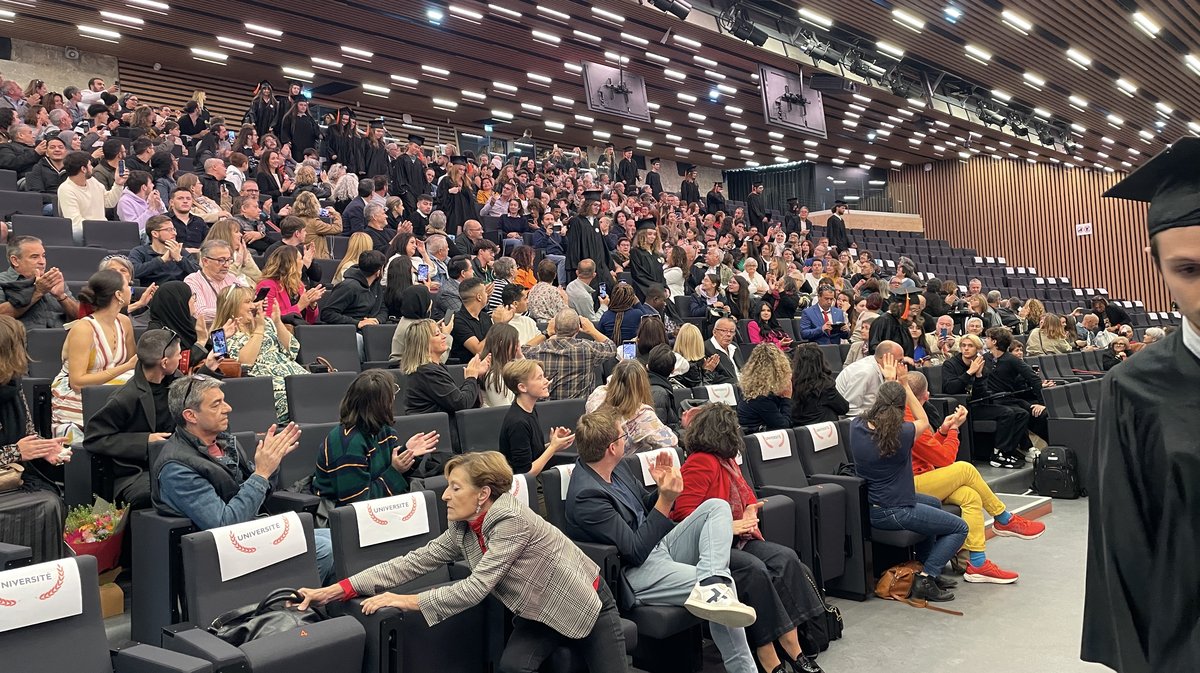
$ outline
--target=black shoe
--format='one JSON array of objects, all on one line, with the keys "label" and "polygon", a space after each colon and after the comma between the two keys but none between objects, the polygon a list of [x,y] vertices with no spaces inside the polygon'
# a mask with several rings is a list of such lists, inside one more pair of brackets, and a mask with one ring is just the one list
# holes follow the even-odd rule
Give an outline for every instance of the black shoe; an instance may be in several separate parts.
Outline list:
[{"label": "black shoe", "polygon": [[993,456],[989,464],[993,467],[1008,469],[1016,469],[1025,466],[1024,459],[1002,453],[998,451],[994,451]]},{"label": "black shoe", "polygon": [[813,661],[805,655],[802,654],[795,662],[789,662],[792,671],[796,673],[824,673],[822,669]]},{"label": "black shoe", "polygon": [[934,580],[939,589],[945,590],[949,590],[958,586],[957,581],[941,575],[938,575]]},{"label": "black shoe", "polygon": [[921,574],[917,576],[914,581],[911,594],[912,600],[925,600],[931,602],[946,602],[954,599],[954,594],[939,587],[933,577]]}]

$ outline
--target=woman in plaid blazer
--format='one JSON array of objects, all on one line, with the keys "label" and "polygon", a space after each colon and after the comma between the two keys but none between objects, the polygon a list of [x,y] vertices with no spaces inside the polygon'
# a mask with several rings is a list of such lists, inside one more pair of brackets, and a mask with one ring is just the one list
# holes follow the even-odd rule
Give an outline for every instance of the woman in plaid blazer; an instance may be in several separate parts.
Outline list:
[{"label": "woman in plaid blazer", "polygon": [[[514,474],[499,452],[479,452],[454,456],[444,468],[449,484],[441,498],[447,503],[448,530],[424,547],[368,569],[323,589],[299,589],[305,599],[299,609],[370,594],[361,607],[366,615],[385,607],[421,612],[431,626],[482,602],[490,592],[515,614],[514,629],[500,661],[500,670],[505,673],[534,672],[559,645],[576,648],[592,673],[628,673],[623,633],[614,597],[606,584],[600,581],[599,568],[567,537],[509,494]],[[384,590],[407,582],[449,562],[465,562],[473,571],[467,579],[412,595],[398,595]]]}]

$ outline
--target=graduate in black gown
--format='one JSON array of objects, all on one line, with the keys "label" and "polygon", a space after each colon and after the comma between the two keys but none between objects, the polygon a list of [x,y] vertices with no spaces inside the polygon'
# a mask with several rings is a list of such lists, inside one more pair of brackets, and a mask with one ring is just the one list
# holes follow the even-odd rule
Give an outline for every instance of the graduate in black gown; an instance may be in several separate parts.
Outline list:
[{"label": "graduate in black gown", "polygon": [[362,162],[360,172],[361,177],[372,178],[379,175],[388,175],[390,159],[384,138],[385,130],[385,121],[381,118],[370,121],[367,135],[358,141],[360,157]]},{"label": "graduate in black gown", "polygon": [[446,214],[446,233],[456,237],[465,222],[478,216],[479,208],[475,201],[475,192],[467,177],[467,160],[465,156],[455,155],[450,158],[450,167],[442,180],[440,180],[436,200],[439,209]]},{"label": "graduate in black gown", "polygon": [[340,163],[345,167],[348,173],[357,174],[360,166],[357,137],[358,138],[355,114],[351,108],[343,106],[339,110],[333,123],[328,126],[325,140],[324,155],[330,163]]},{"label": "graduate in black gown", "polygon": [[630,251],[629,268],[632,278],[632,285],[639,300],[644,302],[649,291],[654,287],[666,287],[664,272],[663,257],[656,251],[658,240],[657,220],[653,218],[637,220],[634,241]]},{"label": "graduate in black gown", "polygon": [[901,345],[907,358],[913,356],[914,344],[905,322],[919,311],[916,289],[902,288],[891,290],[887,311],[881,313],[871,326],[868,339],[869,343],[868,352],[874,352],[877,345],[883,341],[891,341]]},{"label": "graduate in black gown", "polygon": [[424,138],[417,135],[410,135],[403,154],[398,157],[390,164],[389,171],[390,187],[394,195],[399,196],[404,204],[405,213],[408,217],[417,210],[417,202],[426,184],[425,177],[425,166],[421,153],[421,146],[424,142]]},{"label": "graduate in black gown", "polygon": [[1101,663],[1121,673],[1181,673],[1200,669],[1200,516],[1200,330],[1200,171],[1200,138],[1184,138],[1146,164],[1103,195],[1150,202],[1148,221],[1152,256],[1185,320],[1179,329],[1113,368],[1103,379],[1098,413],[1095,454],[1084,483],[1089,493],[1089,537],[1082,649],[1082,659]]},{"label": "graduate in black gown", "polygon": [[569,276],[573,274],[580,261],[591,258],[596,264],[596,275],[593,280],[593,286],[597,288],[599,283],[606,283],[610,293],[615,286],[611,273],[613,267],[611,253],[599,228],[599,216],[600,204],[598,200],[599,190],[592,190],[585,193],[587,197],[578,214],[568,222],[565,243],[565,267]]},{"label": "graduate in black gown", "polygon": [[846,202],[839,200],[835,202],[833,212],[826,221],[826,230],[825,234],[830,244],[839,252],[850,249],[851,245],[847,230],[843,217],[848,208]]}]

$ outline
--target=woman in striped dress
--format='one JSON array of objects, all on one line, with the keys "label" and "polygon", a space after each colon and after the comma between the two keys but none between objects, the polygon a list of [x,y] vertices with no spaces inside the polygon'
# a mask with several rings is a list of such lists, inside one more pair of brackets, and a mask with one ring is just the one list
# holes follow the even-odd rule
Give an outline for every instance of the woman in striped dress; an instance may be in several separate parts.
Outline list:
[{"label": "woman in striped dress", "polygon": [[52,430],[55,436],[67,436],[72,444],[82,440],[83,416],[81,391],[84,386],[112,384],[119,385],[128,380],[137,361],[133,330],[129,317],[120,312],[130,301],[130,288],[122,275],[112,270],[103,270],[93,275],[78,296],[80,303],[92,307],[93,313],[73,324],[64,345],[64,366],[51,385],[52,398],[51,409]]}]

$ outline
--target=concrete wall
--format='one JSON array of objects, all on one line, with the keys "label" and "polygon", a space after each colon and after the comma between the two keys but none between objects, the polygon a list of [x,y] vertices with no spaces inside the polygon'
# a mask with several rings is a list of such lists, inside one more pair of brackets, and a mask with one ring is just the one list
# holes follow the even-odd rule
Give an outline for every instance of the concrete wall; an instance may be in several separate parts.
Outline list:
[{"label": "concrete wall", "polygon": [[[118,76],[118,61],[116,57],[78,49],[79,58],[75,60],[66,59],[66,47],[49,45],[16,39],[12,39],[12,60],[0,60],[0,72],[5,80],[15,80],[24,87],[33,79],[43,79],[52,92],[61,92],[68,86],[76,86],[84,90],[91,77],[102,77],[109,86]],[[78,42],[87,42],[79,37]]]}]

